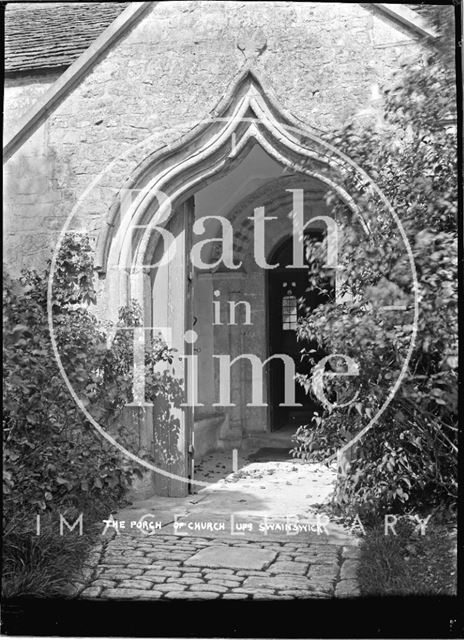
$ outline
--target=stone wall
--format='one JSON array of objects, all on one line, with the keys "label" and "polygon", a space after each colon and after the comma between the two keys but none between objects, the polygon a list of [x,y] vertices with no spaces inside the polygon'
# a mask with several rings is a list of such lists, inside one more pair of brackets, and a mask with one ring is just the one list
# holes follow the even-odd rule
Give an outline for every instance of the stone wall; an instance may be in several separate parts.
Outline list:
[{"label": "stone wall", "polygon": [[[5,173],[5,257],[9,268],[14,274],[22,268],[43,266],[66,218],[76,209],[71,228],[89,229],[96,236],[117,191],[127,177],[148,153],[174,141],[207,116],[223,95],[244,63],[259,53],[254,67],[275,93],[281,105],[309,126],[331,131],[351,117],[374,117],[378,106],[378,87],[397,69],[403,55],[420,56],[422,45],[385,19],[358,4],[271,2],[165,2],[156,4],[94,67],[7,163]],[[33,83],[9,91],[6,103],[6,118],[11,122],[46,85],[34,88]]]},{"label": "stone wall", "polygon": [[37,101],[53,84],[61,74],[60,71],[51,72],[23,74],[7,77],[5,81],[4,94],[4,131],[8,135],[18,123],[18,119],[22,118]]},{"label": "stone wall", "polygon": [[[252,67],[284,108],[312,130],[331,132],[351,118],[375,118],[379,108],[379,86],[397,69],[404,55],[420,57],[422,45],[384,19],[357,4],[272,2],[194,2],[159,2],[103,56],[10,159],[5,168],[5,256],[8,268],[14,274],[24,267],[42,267],[66,222],[69,229],[89,230],[95,240],[120,189],[146,156],[171,144],[207,118],[246,65]],[[242,300],[244,289],[259,321],[251,327],[214,328],[214,342],[208,346],[216,353],[254,353],[266,359],[266,336],[262,326],[266,316],[265,275],[245,262],[246,283],[215,273],[205,287],[205,297],[212,300],[208,292],[219,288],[225,300]],[[251,383],[249,371],[242,365],[241,374],[233,377],[232,397],[236,406],[225,418],[233,433],[235,427],[261,432],[268,426],[266,408],[245,407]],[[27,82],[10,87],[6,107],[9,123],[48,87]],[[177,297],[169,295],[168,323],[178,322],[177,337],[181,336],[183,311],[173,306],[183,297],[184,273],[179,267],[175,282]],[[171,466],[178,472],[185,466],[186,428],[180,416],[179,441],[170,448],[184,455]],[[157,492],[176,496],[186,489],[158,478]],[[277,239],[288,233],[282,216],[277,231],[265,241],[270,250]],[[236,219],[243,219],[252,212],[244,206]],[[146,437],[152,433],[149,421],[141,428]],[[217,391],[217,383],[210,371],[211,390]],[[250,247],[242,246],[245,257]]]}]

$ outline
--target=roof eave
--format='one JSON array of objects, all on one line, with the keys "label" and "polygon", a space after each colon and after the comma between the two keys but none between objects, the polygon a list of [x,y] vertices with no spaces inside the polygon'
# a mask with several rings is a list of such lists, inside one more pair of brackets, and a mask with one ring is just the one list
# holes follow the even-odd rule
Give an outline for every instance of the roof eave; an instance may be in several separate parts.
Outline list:
[{"label": "roof eave", "polygon": [[[145,13],[149,7],[158,3],[149,1],[147,2],[132,2],[77,60],[55,81],[49,89],[22,118],[13,132],[5,142],[4,147],[4,163],[8,160],[22,145],[65,96],[77,83],[108,48],[133,24]],[[395,23],[407,29],[417,36],[434,40],[437,36],[436,32],[428,26],[425,20],[414,12],[403,5],[373,3],[365,4],[360,5],[371,11],[378,11]]]},{"label": "roof eave", "polygon": [[96,61],[126,30],[142,17],[142,15],[155,3],[149,1],[145,2],[132,2],[105,30],[75,62],[69,66],[65,72],[56,80],[48,90],[21,119],[16,127],[6,140],[4,144],[4,163],[14,154],[41,124],[47,116],[90,69]]},{"label": "roof eave", "polygon": [[436,39],[438,36],[437,32],[430,26],[424,18],[404,5],[388,3],[369,3],[369,5],[362,5],[382,14],[400,26],[408,30],[414,35],[429,38],[432,40]]}]

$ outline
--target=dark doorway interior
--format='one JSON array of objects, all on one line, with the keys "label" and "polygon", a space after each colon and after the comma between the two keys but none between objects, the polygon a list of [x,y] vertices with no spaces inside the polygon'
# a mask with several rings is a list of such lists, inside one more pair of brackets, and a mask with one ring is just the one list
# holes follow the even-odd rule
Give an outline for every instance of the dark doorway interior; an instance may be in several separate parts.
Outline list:
[{"label": "dark doorway interior", "polygon": [[[267,271],[268,301],[269,354],[288,354],[294,359],[296,373],[311,374],[313,366],[306,358],[302,359],[301,353],[302,347],[315,349],[317,345],[298,342],[296,328],[304,307],[313,309],[329,297],[308,284],[308,273],[306,269],[285,268],[293,263],[293,252],[292,237],[279,246],[269,260],[270,264],[279,264],[278,268]],[[295,399],[302,407],[279,407],[280,403],[284,402],[284,366],[281,361],[273,360],[269,364],[270,378],[270,395],[271,431],[293,429],[298,426],[309,423],[316,409],[321,406],[309,396],[300,384],[295,383]],[[323,353],[316,353],[316,360],[323,357]],[[315,233],[314,237],[321,239],[322,233]]]}]

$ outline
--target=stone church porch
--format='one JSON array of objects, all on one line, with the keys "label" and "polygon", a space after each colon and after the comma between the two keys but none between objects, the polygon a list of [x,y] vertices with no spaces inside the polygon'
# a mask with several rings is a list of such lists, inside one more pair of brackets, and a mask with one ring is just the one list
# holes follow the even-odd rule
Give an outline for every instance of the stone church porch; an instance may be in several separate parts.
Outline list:
[{"label": "stone church porch", "polygon": [[[328,246],[336,244],[336,222],[327,199],[328,192],[348,211],[352,201],[337,180],[324,142],[310,130],[302,131],[298,122],[281,109],[273,93],[255,72],[245,68],[235,79],[217,106],[216,115],[176,141],[168,151],[162,149],[144,158],[113,203],[96,243],[96,262],[100,279],[98,313],[113,321],[120,306],[135,299],[143,310],[143,324],[153,339],[160,335],[175,352],[170,373],[177,382],[176,403],[167,397],[145,411],[142,420],[131,422],[143,448],[154,456],[155,465],[167,473],[155,475],[152,491],[158,495],[185,496],[187,479],[192,480],[192,464],[213,450],[248,449],[255,439],[272,438],[280,428],[309,422],[316,405],[295,381],[295,374],[309,374],[307,361],[302,361],[296,332],[301,305],[311,309],[323,301],[316,287],[309,288],[303,247],[307,239],[328,237]],[[324,268],[329,290],[338,295],[337,253],[328,249]]]}]

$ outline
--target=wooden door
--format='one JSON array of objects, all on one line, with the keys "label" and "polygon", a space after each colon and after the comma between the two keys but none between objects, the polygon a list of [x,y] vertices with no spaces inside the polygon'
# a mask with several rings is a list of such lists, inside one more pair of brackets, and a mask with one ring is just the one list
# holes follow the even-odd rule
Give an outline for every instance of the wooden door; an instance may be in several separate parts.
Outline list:
[{"label": "wooden door", "polygon": [[[314,356],[316,361],[326,354],[317,351],[317,343],[303,343],[297,339],[297,326],[300,318],[326,300],[327,296],[308,284],[308,273],[306,269],[285,268],[292,263],[292,245],[290,239],[279,251],[271,262],[275,264],[279,263],[280,267],[268,272],[268,299],[269,355],[280,354],[290,355],[295,363],[295,373],[311,376],[314,365],[307,357],[303,357],[302,350],[316,349]],[[321,410],[320,404],[309,395],[301,384],[295,382],[295,402],[302,406],[288,407],[280,407],[279,404],[284,402],[284,366],[281,361],[273,360],[270,364],[270,381],[271,429],[274,430],[291,425],[297,426],[309,423],[316,410]]]}]

